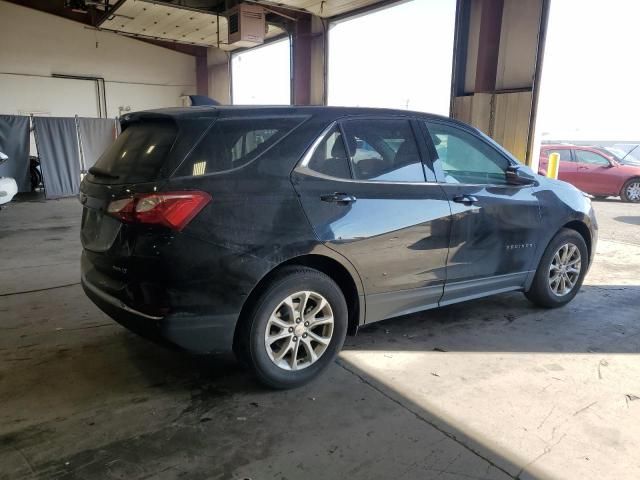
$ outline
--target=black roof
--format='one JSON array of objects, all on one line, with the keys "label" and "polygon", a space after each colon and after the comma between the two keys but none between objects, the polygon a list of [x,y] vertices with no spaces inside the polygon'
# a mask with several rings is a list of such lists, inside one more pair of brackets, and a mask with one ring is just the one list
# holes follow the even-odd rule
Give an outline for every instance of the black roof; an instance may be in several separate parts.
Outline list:
[{"label": "black roof", "polygon": [[126,114],[122,118],[125,122],[139,118],[160,116],[161,117],[186,118],[212,118],[220,116],[241,115],[305,115],[331,117],[339,118],[344,116],[359,115],[393,115],[452,120],[447,117],[428,113],[405,110],[362,107],[309,106],[250,106],[234,105],[232,106],[212,106],[176,107],[150,110]]}]

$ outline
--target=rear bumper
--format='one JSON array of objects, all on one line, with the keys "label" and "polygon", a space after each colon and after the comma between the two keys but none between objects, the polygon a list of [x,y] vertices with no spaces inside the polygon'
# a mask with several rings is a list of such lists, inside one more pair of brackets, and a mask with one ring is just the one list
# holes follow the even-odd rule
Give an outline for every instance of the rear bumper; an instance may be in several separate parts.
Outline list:
[{"label": "rear bumper", "polygon": [[90,282],[83,273],[81,282],[86,295],[104,312],[126,328],[139,335],[162,345],[181,349],[194,353],[225,353],[232,350],[234,332],[237,319],[237,315],[200,315],[173,313],[163,316],[150,315],[132,308],[117,298],[102,290],[96,285]]}]

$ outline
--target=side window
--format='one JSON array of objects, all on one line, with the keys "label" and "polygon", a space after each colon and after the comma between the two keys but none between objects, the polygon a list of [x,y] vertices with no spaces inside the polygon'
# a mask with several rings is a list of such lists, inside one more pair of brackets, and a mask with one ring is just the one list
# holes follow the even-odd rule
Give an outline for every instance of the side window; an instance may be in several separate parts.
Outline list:
[{"label": "side window", "polygon": [[359,180],[405,182],[424,182],[425,178],[422,164],[415,138],[409,120],[397,119],[369,119],[365,120],[348,120],[343,123],[354,178]]},{"label": "side window", "polygon": [[268,148],[276,143],[301,122],[301,118],[284,117],[282,118],[255,118],[218,120],[178,169],[176,176],[195,176],[224,171],[245,165],[253,160]]},{"label": "side window", "polygon": [[609,166],[609,161],[605,158],[597,153],[585,150],[573,150],[576,156],[576,160],[580,163],[590,164],[594,165],[605,166]]},{"label": "side window", "polygon": [[317,172],[334,177],[341,178],[350,179],[351,177],[348,163],[348,159],[342,136],[337,126],[326,135],[322,141],[316,148],[308,164],[308,168]]},{"label": "side window", "polygon": [[356,139],[356,147],[354,155],[353,153],[353,158],[356,162],[364,158],[376,158],[383,161],[383,157],[376,151],[377,150],[364,140],[360,139]]},{"label": "side window", "polygon": [[456,127],[438,123],[427,122],[427,126],[438,156],[437,160],[442,168],[447,183],[490,184],[507,184],[505,172],[509,164],[508,160],[487,143],[481,139]]},{"label": "side window", "polygon": [[558,153],[560,156],[560,161],[567,162],[572,162],[573,160],[571,156],[570,149],[551,149],[549,150],[545,150],[545,156],[549,157],[552,153]]},{"label": "side window", "polygon": [[254,152],[260,145],[266,142],[274,135],[278,133],[278,130],[274,129],[263,129],[261,130],[251,130],[240,136],[233,147],[231,153],[231,159],[232,163],[237,162]]}]

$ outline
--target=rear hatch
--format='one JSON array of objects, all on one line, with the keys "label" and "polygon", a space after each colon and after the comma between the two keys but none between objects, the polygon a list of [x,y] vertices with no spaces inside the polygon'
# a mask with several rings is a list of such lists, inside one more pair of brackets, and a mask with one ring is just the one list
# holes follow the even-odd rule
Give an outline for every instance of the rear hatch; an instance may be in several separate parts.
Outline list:
[{"label": "rear hatch", "polygon": [[146,285],[145,279],[158,278],[159,257],[162,246],[167,244],[175,234],[175,230],[161,225],[127,221],[127,216],[132,214],[131,207],[135,210],[134,202],[141,198],[148,198],[153,213],[154,204],[171,174],[185,157],[195,142],[214,120],[213,118],[180,120],[167,115],[145,113],[131,115],[122,125],[122,133],[89,171],[81,185],[80,201],[83,205],[81,229],[81,239],[84,250],[82,270],[86,280],[130,305],[139,304],[153,305],[162,292],[155,292],[157,285]]},{"label": "rear hatch", "polygon": [[162,169],[178,135],[178,126],[173,120],[165,118],[153,118],[123,125],[123,131],[91,169],[82,184],[80,199],[84,206],[81,231],[81,239],[84,248],[94,252],[106,252],[112,247],[122,227],[122,223],[117,219],[106,214],[108,205],[113,200],[130,194],[141,193],[153,190],[162,179]]}]

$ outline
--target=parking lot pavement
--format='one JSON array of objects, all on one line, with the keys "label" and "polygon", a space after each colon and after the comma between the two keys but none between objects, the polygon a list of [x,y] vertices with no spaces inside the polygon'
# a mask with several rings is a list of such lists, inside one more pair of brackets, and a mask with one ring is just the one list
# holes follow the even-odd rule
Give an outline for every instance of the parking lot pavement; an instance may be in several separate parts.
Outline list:
[{"label": "parking lot pavement", "polygon": [[348,340],[341,358],[318,382],[289,392],[271,392],[258,387],[248,373],[230,358],[194,358],[154,346],[119,327],[88,302],[77,283],[79,207],[75,199],[56,202],[15,204],[0,213],[1,260],[0,289],[0,478],[253,478],[448,478],[640,478],[640,439],[640,326],[637,321],[640,301],[640,242],[636,241],[639,206],[610,201],[595,203],[601,230],[596,261],[577,299],[565,308],[553,311],[536,309],[516,292],[374,324]]},{"label": "parking lot pavement", "polygon": [[596,211],[600,228],[600,238],[610,240],[640,245],[640,204],[627,204],[623,203],[618,199],[611,198],[604,200],[593,201],[593,206]]}]

